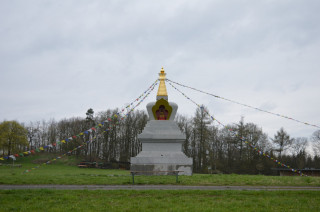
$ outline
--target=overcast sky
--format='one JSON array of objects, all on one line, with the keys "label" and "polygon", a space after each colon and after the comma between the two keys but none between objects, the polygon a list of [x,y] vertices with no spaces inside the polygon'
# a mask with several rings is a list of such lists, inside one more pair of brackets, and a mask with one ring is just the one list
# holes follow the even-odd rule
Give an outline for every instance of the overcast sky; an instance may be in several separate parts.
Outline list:
[{"label": "overcast sky", "polygon": [[[320,0],[283,0],[247,1],[243,0],[197,1],[188,0],[152,1],[143,0],[139,1],[69,0],[62,1],[32,0],[0,0],[0,120],[14,120],[25,122],[67,118],[76,116],[84,117],[87,110],[92,107],[95,112],[116,108],[120,108],[133,101],[155,81],[163,65],[169,79],[207,92],[316,125],[320,125],[320,52]],[[317,128],[312,127],[250,109],[186,89],[180,89],[195,101],[208,107],[210,113],[225,124],[237,123],[243,115],[245,122],[255,122],[271,137],[282,127],[293,137],[310,137]],[[191,116],[195,113],[196,107],[168,85],[169,100],[178,103],[180,113]],[[145,104],[156,99],[156,89],[151,95],[138,109],[145,110]]]}]

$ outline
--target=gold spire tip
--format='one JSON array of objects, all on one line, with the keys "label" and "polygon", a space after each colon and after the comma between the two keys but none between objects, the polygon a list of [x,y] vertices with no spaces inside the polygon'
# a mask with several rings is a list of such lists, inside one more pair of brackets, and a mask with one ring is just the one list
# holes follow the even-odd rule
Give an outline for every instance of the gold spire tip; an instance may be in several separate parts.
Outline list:
[{"label": "gold spire tip", "polygon": [[160,82],[157,95],[157,98],[164,97],[167,99],[168,94],[167,93],[166,85],[165,84],[166,74],[164,68],[162,67],[159,74],[159,80]]}]

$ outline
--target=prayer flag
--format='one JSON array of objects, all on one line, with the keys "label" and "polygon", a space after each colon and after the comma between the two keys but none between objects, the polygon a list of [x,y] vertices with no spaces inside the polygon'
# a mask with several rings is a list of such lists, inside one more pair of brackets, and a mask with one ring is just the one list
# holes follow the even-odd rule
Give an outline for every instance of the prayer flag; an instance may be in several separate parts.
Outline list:
[{"label": "prayer flag", "polygon": [[14,155],[13,155],[10,155],[9,158],[12,158],[15,162],[16,158]]}]

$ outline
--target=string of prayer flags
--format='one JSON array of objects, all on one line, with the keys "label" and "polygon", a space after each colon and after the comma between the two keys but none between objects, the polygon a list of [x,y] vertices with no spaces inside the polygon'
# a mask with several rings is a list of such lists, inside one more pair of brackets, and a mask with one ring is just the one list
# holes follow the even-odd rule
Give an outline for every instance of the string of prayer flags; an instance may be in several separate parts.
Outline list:
[{"label": "string of prayer flags", "polygon": [[287,116],[275,113],[268,111],[255,107],[245,104],[232,100],[215,95],[192,87],[175,82],[169,79],[165,79],[169,82],[171,82],[180,86],[194,90],[208,95],[212,96],[216,98],[222,99],[226,101],[227,101],[243,106],[247,107],[263,112],[267,113],[280,117],[288,119],[306,125],[318,128],[320,128],[320,126],[313,124],[312,124],[305,122],[292,118],[291,118]]},{"label": "string of prayer flags", "polygon": [[[80,145],[71,150],[66,153],[63,154],[48,161],[37,166],[30,169],[24,171],[23,173],[28,173],[32,170],[34,170],[41,167],[42,165],[46,165],[52,163],[52,162],[58,160],[56,159],[61,159],[62,157],[72,153],[72,152],[81,148],[85,145],[93,141],[88,140],[87,142],[83,142],[83,145]],[[95,139],[96,139],[96,137],[92,138]]]},{"label": "string of prayer flags", "polygon": [[233,129],[229,128],[225,125],[220,122],[212,116],[211,116],[207,110],[205,110],[203,106],[201,106],[191,99],[186,95],[174,86],[169,82],[170,85],[176,90],[188,99],[195,104],[207,114],[212,120],[217,122],[217,123],[230,131],[233,135],[233,136],[238,137],[242,140],[241,141],[247,144],[254,150],[258,152],[259,154],[264,156],[270,159],[276,163],[277,164],[283,167],[286,167],[293,172],[298,173],[302,176],[307,176],[300,171],[292,168],[291,167],[286,165],[275,159],[274,159],[270,156],[257,148],[253,145],[248,142],[245,138],[238,135]]},{"label": "string of prayer flags", "polygon": [[127,115],[128,117],[130,113],[135,110],[135,108],[139,106],[149,95],[154,89],[157,84],[158,84],[158,79],[153,85],[146,95],[136,104],[138,105],[136,105],[129,111],[125,114],[125,118]]},{"label": "string of prayer flags", "polygon": [[[79,135],[77,136],[73,136],[67,139],[63,140],[62,139],[60,143],[58,140],[57,144],[64,143],[68,142],[74,138],[76,138],[80,136],[81,135],[92,133],[92,131],[95,131],[96,132],[98,128],[103,126],[106,122],[108,122],[112,120],[111,118],[107,118],[107,119],[96,126],[89,129],[83,132],[79,133]],[[137,106],[141,104],[151,92],[152,91],[153,91],[158,82],[158,80],[150,86],[144,93],[145,94],[140,95],[140,97],[135,100],[131,105],[133,105],[134,102],[139,101],[137,105],[133,107],[130,111],[129,110],[125,116],[126,116],[134,110]],[[87,140],[89,141],[83,142],[83,145],[80,145],[73,149],[57,157],[42,164],[42,165],[46,165],[51,163],[51,162],[61,158],[66,155],[69,154],[70,154],[74,151],[81,148],[85,145],[87,145],[94,140]],[[40,167],[41,166],[36,166],[30,170],[27,170],[23,173],[29,173],[30,171]],[[118,115],[120,115],[119,111],[118,113],[114,115],[114,118],[117,118]],[[111,130],[111,125],[109,128],[104,131],[105,132]],[[42,146],[38,149],[43,150],[44,150]],[[96,136],[92,138],[94,139],[97,137]],[[125,109],[121,110],[124,111],[124,110]],[[140,98],[143,97],[142,99]]]},{"label": "string of prayer flags", "polygon": [[[120,116],[124,113],[125,109],[128,109],[130,107],[136,102],[141,101],[125,115],[123,116],[125,116],[129,113],[133,111],[151,92],[152,91],[153,91],[155,87],[158,83],[159,80],[157,79],[148,89],[132,102],[129,104],[124,108],[120,109],[120,112],[116,112],[118,113],[113,116],[116,118],[119,116]],[[123,120],[123,117],[120,118]],[[112,119],[108,120],[111,121],[111,120]],[[143,97],[145,98],[142,98]]]},{"label": "string of prayer flags", "polygon": [[[89,133],[96,132],[98,128],[102,127],[105,123],[112,120],[111,118],[117,119],[119,115],[123,121],[124,117],[121,117],[121,113],[125,112],[125,108],[124,109],[123,107],[122,111],[115,114],[114,117],[109,118],[96,126],[89,129],[76,135],[74,135],[66,139],[59,141],[55,142],[51,144],[39,147],[34,150],[30,150],[22,153],[16,154],[14,155],[17,155],[13,157],[17,157],[19,156],[23,157],[25,155],[34,154],[37,152],[43,151],[48,148],[52,148],[56,146],[57,145],[64,144],[78,138],[79,137],[83,135],[88,135]],[[139,101],[136,106],[135,106],[130,110],[126,113],[125,117],[129,115],[137,106],[141,104],[141,102],[145,100],[148,95],[153,91],[155,87],[158,83],[158,78],[154,83],[137,98],[130,104],[126,107],[127,108],[132,106],[135,102]],[[4,156],[0,158],[0,160],[2,160],[10,158],[9,156]],[[111,129],[107,129],[105,132],[109,130]]]},{"label": "string of prayer flags", "polygon": [[[140,98],[140,101],[122,117],[119,119],[124,120],[125,116],[126,117],[139,105],[145,100],[154,89],[157,84],[158,84],[158,80],[157,80],[143,93],[146,93],[146,95],[144,95],[142,94],[138,99],[139,100]],[[122,109],[121,112],[117,112],[114,116],[110,118],[110,117],[106,120],[100,124],[103,125],[106,123],[104,122],[111,122],[113,118],[117,118],[118,115],[122,116],[121,115],[122,112],[123,114],[124,109]],[[113,128],[111,127],[108,128],[103,131],[106,132],[107,132],[111,130]],[[135,104],[133,103],[138,100],[136,98],[136,100],[129,105],[131,105]],[[142,95],[143,97],[141,100]],[[127,108],[130,106],[125,107]],[[115,123],[118,124],[118,122]]]}]

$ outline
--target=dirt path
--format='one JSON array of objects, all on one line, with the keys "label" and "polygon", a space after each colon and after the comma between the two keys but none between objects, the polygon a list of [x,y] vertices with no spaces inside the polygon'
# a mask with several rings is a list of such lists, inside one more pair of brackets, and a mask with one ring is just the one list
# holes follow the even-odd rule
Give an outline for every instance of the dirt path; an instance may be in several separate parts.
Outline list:
[{"label": "dirt path", "polygon": [[0,185],[0,190],[23,189],[46,189],[69,190],[313,190],[320,191],[320,187],[295,187],[273,186],[267,187],[269,186],[194,186],[172,185]]}]

